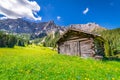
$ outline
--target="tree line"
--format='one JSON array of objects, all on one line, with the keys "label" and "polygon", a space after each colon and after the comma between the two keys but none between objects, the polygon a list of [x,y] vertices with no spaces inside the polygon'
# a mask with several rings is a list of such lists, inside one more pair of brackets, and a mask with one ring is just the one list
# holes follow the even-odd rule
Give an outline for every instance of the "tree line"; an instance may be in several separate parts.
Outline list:
[{"label": "tree line", "polygon": [[109,48],[110,56],[115,55],[120,53],[120,28],[116,28],[118,29],[106,30],[100,33],[102,37],[106,40],[109,46]]},{"label": "tree line", "polygon": [[13,48],[15,45],[20,46],[24,46],[29,43],[29,40],[26,40],[19,37],[17,37],[14,35],[7,34],[2,32],[0,32],[0,47],[8,47]]}]

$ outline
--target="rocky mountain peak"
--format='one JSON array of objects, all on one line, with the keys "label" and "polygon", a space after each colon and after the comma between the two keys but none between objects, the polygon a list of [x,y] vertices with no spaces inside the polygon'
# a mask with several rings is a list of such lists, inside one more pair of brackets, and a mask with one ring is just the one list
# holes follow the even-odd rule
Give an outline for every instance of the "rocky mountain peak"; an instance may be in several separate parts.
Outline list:
[{"label": "rocky mountain peak", "polygon": [[47,22],[50,24],[54,24],[54,21],[52,20]]},{"label": "rocky mountain peak", "polygon": [[106,30],[106,29],[95,23],[89,23],[85,24],[73,24],[67,27],[71,27],[80,29],[84,31],[90,32],[94,32],[100,30]]},{"label": "rocky mountain peak", "polygon": [[63,31],[64,29],[58,26],[53,22],[55,21],[41,22],[37,22],[39,23],[34,22],[30,22],[22,19],[8,19],[4,20],[0,20],[0,30],[6,31],[9,32],[21,34],[22,33],[28,34],[32,34],[32,38],[41,37],[45,36],[51,33],[51,32],[54,33],[52,32],[56,33],[55,32],[60,30]]},{"label": "rocky mountain peak", "polygon": [[0,20],[0,30],[7,31],[7,32],[11,32],[19,34],[25,33],[26,34],[30,34],[31,36],[31,38],[41,37],[39,38],[52,34],[54,35],[56,32],[61,34],[69,27],[79,28],[79,29],[89,32],[96,32],[100,30],[104,30],[106,29],[102,27],[95,23],[79,24],[74,24],[64,27],[59,26],[54,23],[54,21],[50,20],[52,21],[45,22],[41,22],[35,23],[37,22],[31,22],[21,19],[7,19],[3,20]]}]

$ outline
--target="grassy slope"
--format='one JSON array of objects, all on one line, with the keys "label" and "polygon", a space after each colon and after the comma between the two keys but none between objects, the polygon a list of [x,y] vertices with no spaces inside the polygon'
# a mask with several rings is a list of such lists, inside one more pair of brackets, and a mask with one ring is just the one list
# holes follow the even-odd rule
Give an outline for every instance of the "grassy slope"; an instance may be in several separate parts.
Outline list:
[{"label": "grassy slope", "polygon": [[119,80],[120,78],[120,63],[116,61],[97,61],[90,59],[82,59],[78,57],[72,56],[68,56],[57,54],[58,53],[47,48],[41,47],[27,48],[29,47],[23,48],[17,47],[13,49],[5,48],[1,48],[0,51],[0,80]]}]

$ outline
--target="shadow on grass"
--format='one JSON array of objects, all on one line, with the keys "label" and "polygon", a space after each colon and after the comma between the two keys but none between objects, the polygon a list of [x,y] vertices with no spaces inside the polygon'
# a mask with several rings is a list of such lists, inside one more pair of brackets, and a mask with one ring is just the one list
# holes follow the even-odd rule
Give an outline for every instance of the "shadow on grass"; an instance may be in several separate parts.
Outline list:
[{"label": "shadow on grass", "polygon": [[120,62],[120,57],[116,56],[112,56],[110,57],[106,57],[101,60],[105,61],[116,61]]}]

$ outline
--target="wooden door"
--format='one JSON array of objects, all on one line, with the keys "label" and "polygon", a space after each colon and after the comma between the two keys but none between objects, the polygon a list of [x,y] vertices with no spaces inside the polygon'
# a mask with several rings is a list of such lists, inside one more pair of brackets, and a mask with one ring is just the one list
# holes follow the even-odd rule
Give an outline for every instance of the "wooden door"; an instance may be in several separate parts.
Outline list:
[{"label": "wooden door", "polygon": [[78,55],[76,56],[80,55],[80,49],[79,51],[80,47],[79,42],[75,41],[68,41],[64,43],[64,53],[68,55]]},{"label": "wooden door", "polygon": [[79,55],[80,51],[79,48],[80,50],[79,42],[75,41],[71,42],[70,43],[70,49],[69,53],[72,55],[79,56],[80,54]]},{"label": "wooden door", "polygon": [[81,57],[91,57],[92,55],[92,50],[93,52],[92,47],[92,41],[90,40],[86,40],[88,41],[84,41],[80,42],[80,47],[81,53]]}]

